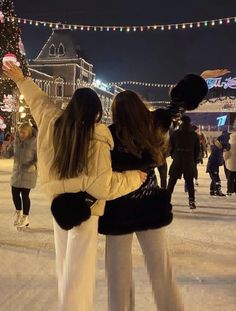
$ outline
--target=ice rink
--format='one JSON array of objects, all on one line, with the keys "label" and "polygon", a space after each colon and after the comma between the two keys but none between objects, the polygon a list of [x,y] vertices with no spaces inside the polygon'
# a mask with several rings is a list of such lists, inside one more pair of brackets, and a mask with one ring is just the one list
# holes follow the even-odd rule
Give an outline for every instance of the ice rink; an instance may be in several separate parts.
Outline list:
[{"label": "ice rink", "polygon": [[[213,198],[209,196],[209,178],[205,171],[205,162],[199,166],[199,185],[196,189],[196,197],[197,209],[193,212],[189,211],[187,196],[184,192],[182,180],[178,182],[173,197],[174,222],[167,228],[169,247],[175,275],[181,291],[186,311],[236,311],[236,196],[228,198]],[[57,288],[55,272],[55,260],[52,221],[48,202],[40,189],[40,184],[31,193],[31,206],[30,227],[24,232],[19,232],[14,229],[13,224],[14,207],[11,198],[9,182],[11,174],[12,160],[0,159],[0,311],[57,311]],[[135,311],[152,311],[156,310],[153,300],[151,288],[143,260],[142,253],[135,238],[133,248],[133,254],[135,289]],[[107,311],[106,285],[104,263],[104,237],[100,235],[97,266],[96,291],[94,305],[94,311]],[[226,193],[226,184],[221,167],[222,189]]]}]

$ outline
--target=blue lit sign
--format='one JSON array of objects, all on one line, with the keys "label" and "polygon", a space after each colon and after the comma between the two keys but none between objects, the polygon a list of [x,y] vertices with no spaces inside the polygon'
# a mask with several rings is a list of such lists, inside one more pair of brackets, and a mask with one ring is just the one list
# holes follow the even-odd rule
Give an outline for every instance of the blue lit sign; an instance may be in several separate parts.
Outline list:
[{"label": "blue lit sign", "polygon": [[226,78],[223,82],[223,79],[221,78],[214,78],[206,79],[207,85],[208,85],[208,89],[217,88],[221,88],[228,89],[228,88],[232,89],[236,89],[236,78],[230,78]]},{"label": "blue lit sign", "polygon": [[222,115],[224,116],[217,117],[216,120],[218,120],[218,127],[223,126],[225,125],[227,117],[227,115]]}]

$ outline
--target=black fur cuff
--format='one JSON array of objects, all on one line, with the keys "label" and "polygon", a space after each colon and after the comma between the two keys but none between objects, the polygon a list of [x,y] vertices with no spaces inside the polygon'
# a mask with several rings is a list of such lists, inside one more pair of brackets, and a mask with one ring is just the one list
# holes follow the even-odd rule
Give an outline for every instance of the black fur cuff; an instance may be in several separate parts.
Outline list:
[{"label": "black fur cuff", "polygon": [[84,221],[88,220],[91,215],[91,207],[90,209],[91,204],[88,204],[86,194],[85,192],[79,192],[77,193],[65,193],[60,195],[54,199],[51,205],[51,211],[56,221],[61,228],[65,230],[69,230],[76,226],[80,225]]}]

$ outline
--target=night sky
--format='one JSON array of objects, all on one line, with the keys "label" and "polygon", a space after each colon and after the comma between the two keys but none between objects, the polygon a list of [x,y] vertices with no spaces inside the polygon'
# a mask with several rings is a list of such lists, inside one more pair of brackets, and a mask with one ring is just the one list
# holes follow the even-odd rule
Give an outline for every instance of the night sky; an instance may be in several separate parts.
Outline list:
[{"label": "night sky", "polygon": [[[232,71],[231,77],[236,75],[236,22],[229,25],[210,27],[194,30],[162,31],[137,33],[87,32],[77,31],[75,34],[82,50],[93,65],[97,77],[106,81],[115,81],[130,80],[150,82],[175,83],[185,74],[191,72],[199,73],[205,69],[227,68]],[[123,25],[162,24],[188,22],[232,16],[236,16],[236,0],[165,0],[161,1],[153,0],[122,0],[118,1],[104,0],[83,1],[73,0],[62,1],[58,0],[43,0],[37,1],[15,0],[16,13],[20,17],[30,18],[38,20],[56,21],[79,24]],[[28,58],[35,58],[52,31],[48,28],[31,26],[24,26],[23,31],[23,38]],[[142,93],[151,99],[166,99],[166,93],[159,89],[139,89]]]}]

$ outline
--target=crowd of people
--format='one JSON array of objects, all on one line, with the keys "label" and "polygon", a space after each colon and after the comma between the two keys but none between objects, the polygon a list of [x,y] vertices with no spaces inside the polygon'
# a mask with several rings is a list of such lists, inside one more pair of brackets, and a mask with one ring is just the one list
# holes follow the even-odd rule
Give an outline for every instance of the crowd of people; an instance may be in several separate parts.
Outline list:
[{"label": "crowd of people", "polygon": [[[29,78],[24,77],[20,68],[11,63],[6,63],[3,68],[5,75],[15,82],[29,107],[37,125],[37,133],[27,122],[20,125],[14,139],[8,137],[2,148],[2,155],[6,157],[14,157],[14,162],[11,183],[12,197],[16,212],[13,225],[20,228],[29,226],[30,190],[36,186],[37,172],[40,172],[41,186],[50,200],[53,219],[58,285],[58,307],[60,311],[91,311],[93,304],[93,294],[95,286],[95,273],[98,233],[106,235],[106,268],[108,283],[108,311],[124,311],[132,309],[132,254],[131,250],[133,235],[136,234],[144,255],[157,308],[161,311],[183,311],[184,307],[176,282],[173,277],[165,235],[165,227],[171,223],[173,219],[171,197],[178,178],[184,177],[189,198],[189,209],[196,209],[195,199],[194,180],[198,180],[197,173],[197,163],[202,163],[202,158],[208,156],[205,137],[196,132],[188,116],[182,116],[179,129],[170,129],[171,118],[161,117],[163,111],[150,112],[140,97],[134,91],[123,91],[115,96],[112,107],[113,123],[109,128],[100,123],[102,112],[101,102],[95,91],[89,88],[77,89],[65,110],[61,110],[51,102],[48,96]],[[234,161],[236,149],[236,134],[231,134],[227,144],[220,138],[214,141],[207,166],[212,182],[210,191],[217,196],[220,190],[216,167],[212,165],[214,152],[224,160],[228,181],[227,194],[236,193],[236,170]],[[166,159],[169,155],[173,159],[169,171],[169,179],[167,184],[167,164]],[[162,183],[157,183],[155,168],[159,168]],[[205,85],[204,78],[197,76],[197,82]],[[217,73],[207,72],[211,76]]]}]

